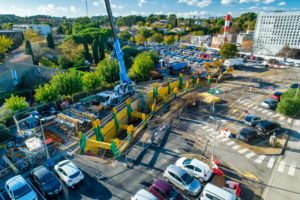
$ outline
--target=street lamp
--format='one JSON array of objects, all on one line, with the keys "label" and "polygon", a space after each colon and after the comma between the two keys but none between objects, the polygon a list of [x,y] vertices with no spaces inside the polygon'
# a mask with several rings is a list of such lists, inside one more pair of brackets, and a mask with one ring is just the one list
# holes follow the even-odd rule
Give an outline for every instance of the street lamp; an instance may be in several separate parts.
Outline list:
[{"label": "street lamp", "polygon": [[43,142],[45,147],[47,160],[47,163],[50,167],[53,163],[50,157],[48,149],[46,142],[45,133],[44,135],[44,130],[42,122],[43,121],[39,118],[41,130],[43,138]]},{"label": "street lamp", "polygon": [[212,152],[211,159],[213,163],[214,160],[214,155],[215,147],[217,132],[219,128],[221,125],[221,121],[219,119],[212,116],[209,116],[210,119],[215,121],[216,122],[215,126],[214,135],[214,140],[212,148]]}]

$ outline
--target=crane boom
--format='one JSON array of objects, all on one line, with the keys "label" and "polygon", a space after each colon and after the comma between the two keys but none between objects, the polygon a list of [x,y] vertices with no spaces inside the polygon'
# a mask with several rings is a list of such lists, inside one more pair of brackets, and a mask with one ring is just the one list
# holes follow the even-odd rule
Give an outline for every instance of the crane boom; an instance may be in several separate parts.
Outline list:
[{"label": "crane boom", "polygon": [[131,82],[127,75],[125,66],[123,58],[123,53],[121,49],[119,40],[117,32],[115,27],[113,18],[111,9],[110,2],[109,0],[104,0],[105,2],[107,12],[110,23],[111,28],[113,33],[114,43],[116,54],[119,63],[120,73],[119,71],[120,80],[120,84],[129,83]]}]

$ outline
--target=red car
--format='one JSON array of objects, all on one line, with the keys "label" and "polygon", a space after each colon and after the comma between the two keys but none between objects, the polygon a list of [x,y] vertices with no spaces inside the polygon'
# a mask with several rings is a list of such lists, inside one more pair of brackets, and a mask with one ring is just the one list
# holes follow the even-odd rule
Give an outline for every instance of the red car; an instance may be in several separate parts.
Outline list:
[{"label": "red car", "polygon": [[280,99],[280,98],[283,93],[281,92],[276,92],[270,97],[278,101],[279,103]]},{"label": "red car", "polygon": [[160,200],[184,200],[183,196],[179,193],[168,183],[162,180],[158,179],[151,185],[149,191]]}]

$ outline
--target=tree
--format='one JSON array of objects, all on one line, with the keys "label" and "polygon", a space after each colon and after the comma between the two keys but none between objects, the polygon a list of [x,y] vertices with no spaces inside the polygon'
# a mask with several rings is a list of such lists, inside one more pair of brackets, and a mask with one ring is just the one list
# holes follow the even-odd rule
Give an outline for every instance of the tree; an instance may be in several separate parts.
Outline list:
[{"label": "tree", "polygon": [[167,36],[165,36],[164,39],[164,43],[167,45],[173,44],[175,40],[174,37],[175,36],[169,35]]},{"label": "tree", "polygon": [[286,44],[277,54],[277,56],[287,58],[295,58],[297,54],[297,50],[295,49],[290,48],[288,44]]},{"label": "tree", "polygon": [[292,116],[294,116],[300,113],[300,93],[298,88],[296,89],[290,89],[281,95],[280,101],[278,104],[276,109],[278,113],[285,115]]},{"label": "tree", "polygon": [[12,97],[5,99],[5,103],[3,104],[2,108],[9,110],[11,113],[15,113],[19,111],[23,110],[29,107],[29,105],[26,101],[25,97],[21,97],[12,95],[10,96]]},{"label": "tree", "polygon": [[198,31],[193,32],[193,35],[196,36],[201,36],[205,35],[204,31],[200,30]]},{"label": "tree", "polygon": [[106,59],[102,61],[97,65],[96,71],[97,70],[102,77],[103,75],[104,80],[109,83],[112,83],[118,80],[119,80],[119,65],[117,60],[116,59],[110,60],[111,59]]},{"label": "tree", "polygon": [[59,67],[56,63],[49,59],[45,57],[42,57],[39,62],[40,67],[41,66],[45,66],[54,68],[58,68]]},{"label": "tree", "polygon": [[11,23],[5,23],[1,24],[2,29],[5,30],[12,30],[13,26],[13,24]]},{"label": "tree", "polygon": [[29,40],[26,40],[25,47],[25,54],[30,55],[31,55],[33,63],[35,63],[35,61],[32,49],[31,44]]},{"label": "tree", "polygon": [[142,35],[146,38],[152,37],[151,36],[151,30],[150,30],[146,28],[140,28],[138,32],[138,34]]},{"label": "tree", "polygon": [[60,68],[64,69],[68,69],[71,65],[71,63],[69,59],[64,56],[59,56],[58,59],[58,64]]},{"label": "tree", "polygon": [[50,49],[55,49],[55,45],[53,37],[51,33],[48,33],[46,39],[47,43],[47,47],[52,48]]},{"label": "tree", "polygon": [[132,59],[137,56],[140,52],[138,49],[127,45],[127,46],[122,47],[122,51],[124,55],[123,57],[125,65],[126,66],[128,67],[126,68],[131,68],[132,64],[133,64],[133,60]]},{"label": "tree", "polygon": [[44,38],[42,37],[31,28],[28,29],[23,33],[25,41],[26,40],[27,42],[27,40],[31,42],[43,42],[44,40]]},{"label": "tree", "polygon": [[143,35],[139,34],[135,36],[135,40],[138,45],[144,45],[144,44],[146,40],[146,39]]},{"label": "tree", "polygon": [[1,61],[5,54],[12,45],[13,43],[11,39],[4,36],[0,35],[0,61]]},{"label": "tree", "polygon": [[99,37],[99,49],[100,61],[104,60],[105,58],[104,43],[103,39],[101,38],[103,37]]},{"label": "tree", "polygon": [[103,77],[97,72],[88,72],[83,75],[83,88],[86,90],[92,90],[96,88],[101,86],[103,83]]},{"label": "tree", "polygon": [[149,51],[144,53],[146,54],[144,55],[149,55],[152,60],[154,63],[158,63],[159,59],[160,59],[158,54],[156,53],[158,52],[153,51]]},{"label": "tree", "polygon": [[139,79],[144,80],[148,79],[149,77],[149,73],[154,67],[154,63],[149,54],[145,53],[141,53],[134,59],[134,63],[132,67],[136,75],[137,75]]},{"label": "tree", "polygon": [[58,98],[59,95],[58,92],[54,86],[50,84],[46,84],[42,86],[41,85],[35,90],[35,94],[34,96],[36,101],[40,102],[41,103],[48,103],[54,101]]},{"label": "tree", "polygon": [[82,91],[83,87],[82,78],[82,74],[77,71],[73,70],[72,70],[68,72],[61,72],[53,76],[51,80],[50,79],[50,84],[52,85],[59,95],[65,95],[65,96],[74,94],[78,92]]},{"label": "tree", "polygon": [[131,34],[126,30],[121,32],[118,34],[118,35],[120,39],[120,40],[127,41],[131,38]]},{"label": "tree", "polygon": [[140,21],[136,24],[140,27],[144,26],[144,23],[141,21]]},{"label": "tree", "polygon": [[83,55],[83,49],[81,45],[76,44],[74,40],[72,39],[67,39],[69,40],[64,40],[59,47],[61,51],[63,57],[67,58],[69,60],[67,61],[72,61],[76,59],[78,57],[82,57]]},{"label": "tree", "polygon": [[97,65],[99,62],[99,45],[98,38],[96,39],[94,39],[92,49],[94,63]]},{"label": "tree", "polygon": [[11,139],[12,137],[12,136],[9,129],[4,125],[5,124],[0,123],[0,142],[1,144],[6,141]]},{"label": "tree", "polygon": [[226,43],[222,45],[220,49],[220,56],[221,54],[224,58],[228,59],[229,58],[235,57],[238,51],[237,48],[236,44],[228,43]]},{"label": "tree", "polygon": [[155,33],[153,36],[153,40],[158,43],[162,43],[164,40],[164,39],[163,35],[159,33]]}]

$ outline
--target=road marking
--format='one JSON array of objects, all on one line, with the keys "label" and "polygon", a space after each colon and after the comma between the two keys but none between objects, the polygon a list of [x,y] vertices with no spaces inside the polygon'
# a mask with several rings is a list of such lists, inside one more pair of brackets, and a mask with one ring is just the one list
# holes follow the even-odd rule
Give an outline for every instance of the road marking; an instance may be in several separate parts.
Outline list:
[{"label": "road marking", "polygon": [[244,156],[249,159],[257,154],[253,153],[255,152],[251,152],[246,155]]},{"label": "road marking", "polygon": [[209,129],[205,131],[210,132],[214,131],[214,129],[212,128]]},{"label": "road marking", "polygon": [[284,120],[286,118],[283,116],[278,119],[280,120]]},{"label": "road marking", "polygon": [[279,114],[275,114],[274,117],[279,117],[280,115]]},{"label": "road marking", "polygon": [[231,141],[226,144],[229,146],[230,146],[236,143],[233,141]]},{"label": "road marking", "polygon": [[268,112],[268,110],[263,110],[262,113],[264,113]]},{"label": "road marking", "polygon": [[292,122],[292,119],[290,118],[288,118],[287,122],[290,123]]},{"label": "road marking", "polygon": [[220,135],[220,134],[215,137],[219,139],[224,137],[222,136],[224,135]]},{"label": "road marking", "polygon": [[278,169],[276,170],[279,172],[283,172],[285,167],[285,161],[282,160],[279,165]]},{"label": "road marking", "polygon": [[259,111],[260,111],[263,109],[261,108],[256,109]]},{"label": "road marking", "polygon": [[248,105],[251,104],[247,102],[245,103],[244,104],[244,105]]},{"label": "road marking", "polygon": [[296,162],[293,162],[290,166],[288,171],[288,175],[293,176],[294,176],[296,167]]},{"label": "road marking", "polygon": [[245,148],[245,149],[240,150],[239,153],[242,154],[246,152],[247,151],[249,150]]},{"label": "road marking", "polygon": [[201,129],[205,129],[204,130],[209,128],[210,127],[206,125],[200,128],[203,128]]},{"label": "road marking", "polygon": [[263,160],[264,160],[266,156],[265,155],[261,155],[254,161],[257,163],[261,164]]},{"label": "road marking", "polygon": [[259,107],[255,106],[251,108],[256,109]]},{"label": "road marking", "polygon": [[47,200],[46,199],[41,193],[33,184],[30,180],[31,179],[26,179],[28,183],[29,183],[31,187],[35,189],[35,192],[39,192],[38,193],[43,200]]},{"label": "road marking", "polygon": [[222,139],[222,142],[226,142],[230,139],[229,138],[226,138]]},{"label": "road marking", "polygon": [[235,149],[238,149],[242,146],[238,145],[236,145],[231,148]]},{"label": "road marking", "polygon": [[300,125],[300,120],[296,120],[295,125],[298,125],[296,126]]},{"label": "road marking", "polygon": [[267,113],[267,115],[272,115],[273,113],[274,112],[271,112]]},{"label": "road marking", "polygon": [[268,164],[267,165],[268,168],[273,168],[273,166],[275,162],[275,156],[272,156],[269,160]]}]

